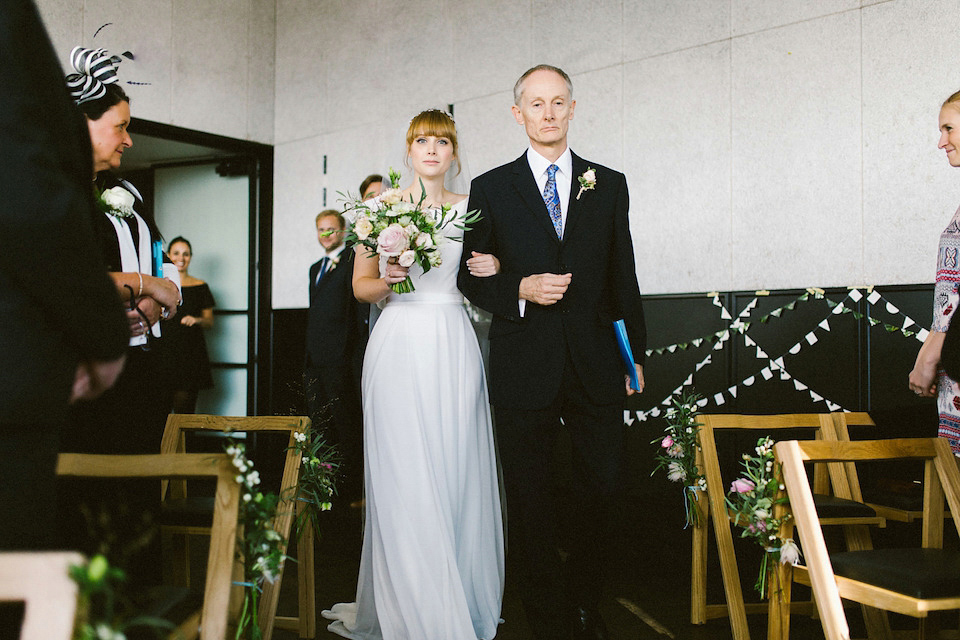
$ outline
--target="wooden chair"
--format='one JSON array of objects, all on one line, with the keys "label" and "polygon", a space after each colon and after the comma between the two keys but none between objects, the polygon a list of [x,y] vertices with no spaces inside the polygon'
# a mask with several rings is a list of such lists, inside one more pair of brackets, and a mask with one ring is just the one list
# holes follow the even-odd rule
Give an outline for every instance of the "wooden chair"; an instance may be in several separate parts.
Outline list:
[{"label": "wooden chair", "polygon": [[69,568],[74,565],[82,565],[85,559],[81,554],[73,552],[10,552],[0,554],[0,601],[11,602],[23,602],[25,607],[20,640],[68,640],[72,639],[77,603],[78,586],[69,576]]},{"label": "wooden chair", "polygon": [[[780,638],[784,631],[781,615],[784,605],[798,612],[813,611],[812,603],[791,602],[790,596],[772,588],[770,602],[745,604],[742,591],[725,496],[728,485],[721,474],[716,443],[716,431],[738,429],[769,435],[781,429],[808,429],[818,437],[836,433],[833,414],[791,414],[769,415],[706,414],[697,417],[701,425],[700,438],[701,450],[697,464],[707,478],[706,496],[699,496],[695,503],[699,513],[698,524],[694,527],[691,580],[691,623],[704,624],[708,619],[725,616],[729,617],[734,640],[749,640],[750,636],[746,617],[747,613],[768,613],[768,639]],[[848,548],[870,548],[869,533],[862,528],[867,525],[885,526],[885,519],[855,498],[860,496],[856,477],[850,478],[843,467],[833,466],[827,470],[817,469],[815,486],[823,504],[829,505],[831,514],[823,519],[823,524],[844,526]],[[710,520],[715,521],[714,529],[726,600],[726,604],[707,604],[706,591],[708,531]],[[868,415],[863,413],[842,414],[849,424],[873,424]],[[875,622],[886,627],[885,618]],[[872,626],[875,615],[868,613]],[[835,496],[827,496],[831,487]]]},{"label": "wooden chair", "polygon": [[83,454],[59,454],[57,474],[63,476],[123,478],[130,477],[164,478],[212,477],[216,479],[216,489],[212,519],[210,548],[208,558],[202,610],[181,625],[170,637],[187,639],[199,637],[203,640],[221,640],[226,637],[228,612],[230,603],[240,496],[240,487],[236,480],[231,458],[225,454],[94,455]]},{"label": "wooden chair", "polygon": [[[775,450],[782,464],[783,475],[807,565],[794,567],[794,579],[812,587],[826,638],[833,640],[849,639],[849,631],[842,606],[841,597],[919,618],[921,638],[924,630],[923,620],[931,610],[960,609],[960,552],[942,550],[944,517],[943,502],[945,496],[959,533],[957,516],[960,512],[960,473],[947,441],[939,438],[898,439],[845,442],[828,441],[810,442],[785,441],[775,444]],[[828,555],[804,464],[808,462],[849,462],[893,459],[920,459],[925,463],[923,524],[920,548],[852,551]]]},{"label": "wooden chair", "polygon": [[[305,433],[310,427],[310,418],[285,416],[231,417],[194,414],[172,414],[168,417],[161,445],[161,452],[168,453],[186,451],[186,432],[226,433],[231,432],[288,434],[281,484],[276,489],[281,499],[273,528],[285,539],[289,540],[296,511],[305,508],[305,503],[295,503],[293,497],[298,480],[302,457],[294,449],[296,433]],[[300,638],[314,638],[316,634],[315,584],[314,571],[314,532],[309,520],[305,519],[305,524],[298,537],[298,617],[276,616],[283,573],[283,563],[275,582],[264,584],[259,611],[259,626],[264,640],[271,640],[274,628],[299,632]],[[181,578],[184,583],[189,584],[189,536],[209,535],[209,528],[191,523],[179,524],[161,524],[160,528],[165,567],[182,568],[183,574],[173,578]],[[186,482],[171,482],[169,486],[162,485],[161,492],[165,512],[203,512],[206,502],[188,497]],[[182,536],[182,546],[174,543],[174,536]]]}]

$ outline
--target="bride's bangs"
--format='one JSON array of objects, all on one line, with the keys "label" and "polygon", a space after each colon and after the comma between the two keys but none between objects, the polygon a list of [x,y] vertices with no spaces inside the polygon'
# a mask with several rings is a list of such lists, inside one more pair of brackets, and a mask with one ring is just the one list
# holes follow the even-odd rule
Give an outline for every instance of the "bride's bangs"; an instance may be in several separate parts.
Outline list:
[{"label": "bride's bangs", "polygon": [[448,114],[439,110],[429,110],[420,113],[411,120],[407,137],[407,145],[411,144],[417,136],[426,136],[443,137],[449,139],[453,145],[456,153],[457,145],[457,136],[455,124]]}]

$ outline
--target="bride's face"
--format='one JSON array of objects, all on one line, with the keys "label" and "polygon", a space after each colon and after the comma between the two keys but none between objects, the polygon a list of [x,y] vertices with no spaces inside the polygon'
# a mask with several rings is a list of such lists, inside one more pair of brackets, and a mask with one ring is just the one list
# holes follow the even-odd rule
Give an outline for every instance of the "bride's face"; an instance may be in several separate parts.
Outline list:
[{"label": "bride's face", "polygon": [[449,168],[453,160],[453,146],[449,138],[425,135],[415,136],[410,145],[409,152],[414,171],[419,175],[424,177],[443,176]]}]

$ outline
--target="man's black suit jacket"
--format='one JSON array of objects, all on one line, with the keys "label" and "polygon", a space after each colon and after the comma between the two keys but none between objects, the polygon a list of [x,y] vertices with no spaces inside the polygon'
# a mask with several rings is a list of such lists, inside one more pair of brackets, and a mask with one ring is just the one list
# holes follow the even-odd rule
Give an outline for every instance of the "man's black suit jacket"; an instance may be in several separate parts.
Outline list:
[{"label": "man's black suit jacket", "polygon": [[80,360],[114,360],[125,351],[128,334],[118,295],[106,272],[91,225],[91,215],[101,215],[95,208],[92,190],[92,154],[86,125],[67,94],[64,78],[36,9],[30,0],[4,0],[0,5],[0,199],[0,423],[61,422],[65,416],[74,373]]},{"label": "man's black suit jacket", "polygon": [[341,252],[339,264],[332,270],[328,270],[319,284],[315,285],[321,262],[317,261],[310,268],[310,301],[306,342],[307,348],[306,368],[311,369],[349,369],[358,374],[368,333],[367,324],[369,306],[358,302],[353,295],[352,284],[354,253],[352,249],[346,248]]},{"label": "man's black suit jacket", "polygon": [[[480,210],[482,218],[465,236],[463,258],[458,277],[459,287],[470,301],[494,314],[490,330],[490,387],[492,404],[501,408],[540,409],[548,405],[558,394],[567,356],[594,404],[611,404],[624,398],[624,367],[618,349],[612,322],[624,318],[636,363],[643,364],[646,334],[628,219],[628,190],[623,174],[573,155],[573,181],[563,240],[558,239],[525,155],[478,177],[472,182],[468,210]],[[518,307],[518,286],[523,277],[540,273],[573,274],[567,293],[558,304],[542,306],[528,301],[522,319]],[[501,261],[501,273],[488,278],[471,277],[464,263],[473,251],[492,253]],[[579,185],[576,179],[590,168],[596,170],[596,189],[584,191],[577,200]]]}]

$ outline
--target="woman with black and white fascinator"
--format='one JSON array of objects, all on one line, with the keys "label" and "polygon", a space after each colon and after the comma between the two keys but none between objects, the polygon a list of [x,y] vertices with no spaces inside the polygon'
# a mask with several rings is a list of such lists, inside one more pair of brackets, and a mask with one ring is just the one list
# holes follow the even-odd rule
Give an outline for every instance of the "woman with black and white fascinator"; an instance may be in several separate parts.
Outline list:
[{"label": "woman with black and white fascinator", "polygon": [[[66,78],[69,92],[85,118],[91,141],[94,174],[91,178],[100,209],[92,219],[99,246],[89,248],[102,255],[128,317],[130,334],[126,366],[115,387],[92,403],[73,407],[71,427],[64,439],[63,449],[67,451],[108,454],[158,453],[168,410],[171,390],[163,358],[159,319],[173,317],[181,298],[178,270],[162,251],[159,231],[137,211],[143,200],[133,185],[112,175],[109,171],[119,169],[124,151],[133,145],[127,129],[130,123],[130,98],[120,86],[116,71],[121,59],[104,50],[78,47],[71,52],[70,62],[75,72]],[[106,500],[144,503],[148,511],[158,507],[157,496],[126,494],[102,497]],[[97,513],[99,505],[88,505]]]}]

